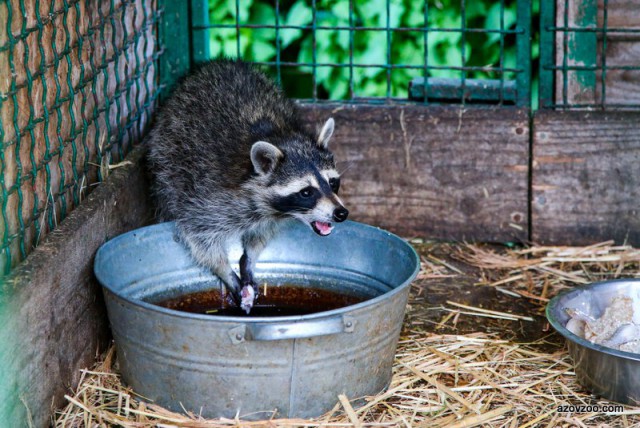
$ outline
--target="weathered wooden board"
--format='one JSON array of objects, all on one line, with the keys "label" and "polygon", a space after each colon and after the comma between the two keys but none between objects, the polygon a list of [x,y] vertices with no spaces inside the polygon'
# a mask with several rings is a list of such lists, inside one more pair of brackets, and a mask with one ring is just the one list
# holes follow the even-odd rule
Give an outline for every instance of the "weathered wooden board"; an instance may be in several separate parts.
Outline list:
[{"label": "weathered wooden board", "polygon": [[[603,91],[602,72],[598,70],[596,81],[596,100],[601,103],[603,98],[603,92],[605,96],[605,104],[627,105],[631,104],[640,105],[640,69],[636,70],[620,69],[615,69],[611,70],[607,70],[604,81],[604,93]],[[635,40],[609,40],[607,43],[607,66],[627,66],[640,67],[640,37]],[[599,50],[603,49],[600,42]]]},{"label": "weathered wooden board", "polygon": [[609,239],[640,245],[640,112],[561,112],[539,111],[534,118],[534,128],[532,182],[532,240],[537,243],[586,245]]},{"label": "weathered wooden board", "polygon": [[505,108],[399,105],[333,105],[309,104],[304,106],[307,121],[320,125],[331,115],[336,120],[336,130],[331,146],[344,173],[341,193],[351,213],[350,218],[382,227],[405,236],[418,235],[430,238],[487,241],[527,240],[528,234],[529,121],[527,110]]},{"label": "weathered wooden board", "polygon": [[137,148],[128,158],[133,164],[115,169],[107,181],[100,186],[53,231],[39,247],[0,284],[0,406],[0,426],[32,426],[40,427],[49,426],[51,412],[63,403],[63,397],[77,381],[82,368],[91,367],[98,350],[104,349],[109,337],[107,322],[101,291],[92,273],[93,256],[99,246],[109,238],[142,225],[150,216],[146,180],[139,166],[141,154]]},{"label": "weathered wooden board", "polygon": [[[640,3],[636,0],[607,0],[607,21],[606,23],[608,28],[638,28],[640,21]],[[604,0],[598,0],[598,27],[604,28]],[[621,32],[608,32],[609,37],[628,38],[639,39],[640,35]]]}]

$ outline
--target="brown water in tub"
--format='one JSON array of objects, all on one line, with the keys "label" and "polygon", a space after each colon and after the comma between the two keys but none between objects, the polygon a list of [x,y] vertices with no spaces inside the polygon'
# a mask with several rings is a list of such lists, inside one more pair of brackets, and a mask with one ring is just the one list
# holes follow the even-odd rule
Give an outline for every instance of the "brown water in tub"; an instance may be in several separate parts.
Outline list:
[{"label": "brown water in tub", "polygon": [[362,302],[366,298],[339,293],[318,288],[296,286],[289,284],[278,286],[260,286],[260,294],[249,315],[235,305],[229,296],[221,296],[219,288],[192,293],[154,303],[158,305],[170,309],[192,313],[216,316],[239,316],[262,317],[295,316],[304,315],[336,309]]}]

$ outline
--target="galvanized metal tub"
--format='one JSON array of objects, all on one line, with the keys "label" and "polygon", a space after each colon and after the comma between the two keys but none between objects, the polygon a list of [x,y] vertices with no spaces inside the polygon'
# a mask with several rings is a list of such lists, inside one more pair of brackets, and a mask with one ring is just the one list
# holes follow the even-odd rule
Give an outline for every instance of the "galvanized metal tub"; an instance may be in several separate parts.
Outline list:
[{"label": "galvanized metal tub", "polygon": [[[220,286],[220,281],[208,271],[195,265],[185,248],[177,242],[173,223],[153,225],[124,234],[104,244],[97,253],[94,270],[103,288],[123,380],[144,397],[172,410],[180,411],[184,408],[207,417],[242,417],[248,419],[270,418],[275,410],[277,417],[316,417],[333,408],[340,393],[352,399],[379,393],[389,385],[395,351],[401,328],[410,284],[419,270],[419,257],[408,244],[396,236],[380,229],[353,222],[344,222],[329,237],[319,237],[301,223],[292,223],[269,243],[257,264],[257,279],[274,284],[291,281],[303,286],[316,286],[370,298],[364,302],[335,310],[300,316],[252,318],[201,315],[175,311],[148,303]],[[238,247],[231,253],[231,260],[238,260],[241,252]]]},{"label": "galvanized metal tub", "polygon": [[634,279],[623,279],[599,282],[576,288],[558,295],[551,300],[547,306],[546,313],[549,322],[560,334],[566,338],[569,352],[574,362],[577,381],[594,394],[616,402],[635,405],[640,404],[640,354],[621,351],[593,343],[567,330],[566,325],[570,318],[566,311],[568,309],[576,309],[585,314],[595,318],[601,317],[605,310],[616,296],[636,294],[640,288],[640,280]]}]

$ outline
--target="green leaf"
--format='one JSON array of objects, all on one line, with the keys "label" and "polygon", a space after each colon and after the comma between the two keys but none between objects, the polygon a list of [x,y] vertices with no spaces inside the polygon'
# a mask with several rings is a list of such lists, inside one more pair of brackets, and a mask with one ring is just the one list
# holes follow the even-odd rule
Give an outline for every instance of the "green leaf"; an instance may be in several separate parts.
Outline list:
[{"label": "green leaf", "polygon": [[458,67],[462,65],[462,50],[458,47],[446,49],[445,58],[445,64],[448,65]]},{"label": "green leaf", "polygon": [[216,58],[222,54],[222,46],[220,41],[219,38],[213,36],[209,38],[209,49],[210,55],[212,58]]},{"label": "green leaf", "polygon": [[336,38],[337,44],[342,50],[347,51],[350,49],[350,35],[349,31],[343,30],[339,31],[337,31],[337,35]]},{"label": "green leaf", "polygon": [[423,3],[415,1],[409,1],[409,9],[405,16],[403,24],[409,27],[413,27],[420,28],[424,26],[424,7]]},{"label": "green leaf", "polygon": [[316,78],[317,82],[322,84],[328,81],[332,70],[331,67],[317,67],[316,70]]},{"label": "green leaf", "polygon": [[[493,30],[500,29],[501,6],[499,2],[497,2],[490,7],[485,21],[484,28]],[[517,16],[515,8],[516,4],[513,2],[513,7],[504,8],[503,22],[503,29],[510,29],[517,21]],[[500,39],[500,33],[488,33],[487,36],[488,40],[485,46],[495,43]]]},{"label": "green leaf", "polygon": [[302,26],[307,25],[311,22],[313,17],[313,13],[312,9],[308,6],[304,0],[297,0],[289,10],[286,19],[286,25],[298,26]]},{"label": "green leaf", "polygon": [[[228,38],[223,40],[222,43],[222,52],[223,52],[225,56],[236,57],[237,55],[237,45],[236,41],[234,36],[234,38]],[[241,51],[242,53],[242,48]]]},{"label": "green leaf", "polygon": [[[401,18],[405,11],[405,6],[401,3],[391,2],[389,6],[390,16],[389,22],[389,26],[393,28],[400,26]],[[386,26],[386,12],[381,15],[383,15],[384,22],[383,26]]]},{"label": "green leaf", "polygon": [[316,35],[316,44],[317,50],[322,50],[330,52],[336,50],[340,50],[340,47],[337,45],[336,40],[338,30],[317,30]]},{"label": "green leaf", "polygon": [[386,96],[386,91],[387,87],[386,80],[379,79],[377,81],[373,79],[367,79],[362,86],[360,96],[371,97],[382,96]]},{"label": "green leaf", "polygon": [[253,24],[271,25],[275,25],[275,11],[274,7],[269,4],[257,2],[251,10],[251,14],[249,22]]},{"label": "green leaf", "polygon": [[342,23],[348,24],[349,20],[349,1],[341,1],[336,3],[331,6],[331,11],[338,21]]},{"label": "green leaf", "polygon": [[311,37],[307,37],[301,44],[301,46],[297,61],[301,63],[313,63],[312,48],[312,41]]},{"label": "green leaf", "polygon": [[227,6],[227,2],[219,0],[209,1],[209,11],[210,21],[216,23],[232,23],[233,19],[229,10]]},{"label": "green leaf", "polygon": [[325,87],[329,93],[331,99],[343,99],[348,95],[349,87],[348,79],[345,79],[339,76],[335,79],[329,79],[328,83]]},{"label": "green leaf", "polygon": [[247,22],[249,15],[249,11],[253,3],[253,0],[227,0],[227,8],[231,14],[234,19],[239,19],[240,22]]},{"label": "green leaf", "polygon": [[[285,20],[285,24],[291,26],[307,26],[312,22],[313,14],[312,9],[308,6],[304,0],[297,0],[290,9]],[[299,40],[303,33],[302,30],[294,29],[286,29],[280,31],[280,38],[281,48],[284,49],[297,40]]]},{"label": "green leaf", "polygon": [[479,16],[484,16],[487,12],[487,8],[485,2],[477,0],[475,1],[466,2],[466,6],[465,13],[467,19],[472,19]]},{"label": "green leaf", "polygon": [[281,49],[286,49],[292,42],[299,40],[302,35],[302,31],[297,29],[281,29],[279,32],[280,41]]},{"label": "green leaf", "polygon": [[366,40],[366,49],[357,55],[357,62],[363,64],[386,64],[387,36],[385,32],[377,31],[375,32],[371,32],[369,37]]},{"label": "green leaf", "polygon": [[377,19],[379,15],[383,13],[386,9],[386,0],[356,0],[355,5],[354,5],[357,11],[357,14],[362,17],[366,25],[370,25],[374,24],[377,25]]},{"label": "green leaf", "polygon": [[222,55],[231,56],[235,56],[237,51],[236,46],[236,33],[235,29],[219,29],[219,31],[214,32],[210,31],[210,51],[211,57],[216,57]]},{"label": "green leaf", "polygon": [[268,61],[273,59],[276,55],[276,50],[275,46],[271,43],[264,41],[260,39],[255,39],[250,46],[251,55],[251,59],[255,61],[262,62]]},{"label": "green leaf", "polygon": [[421,45],[418,46],[410,40],[409,40],[402,44],[400,49],[394,47],[393,55],[394,59],[394,63],[410,65],[422,65],[424,62],[424,52]]},{"label": "green leaf", "polygon": [[[268,25],[275,25],[275,10],[271,5],[259,2],[257,2],[251,10],[251,14],[249,23],[253,24]],[[252,40],[259,40],[268,41],[275,45],[275,30],[272,28],[257,28],[251,30],[251,34],[250,36]]]},{"label": "green leaf", "polygon": [[422,76],[422,70],[415,70],[399,69],[392,72],[392,96],[396,96],[406,98],[408,93],[408,84],[413,78],[418,76]]},{"label": "green leaf", "polygon": [[531,53],[533,61],[534,60],[538,58],[539,58],[539,54],[540,50],[539,43],[532,43],[532,53]]}]

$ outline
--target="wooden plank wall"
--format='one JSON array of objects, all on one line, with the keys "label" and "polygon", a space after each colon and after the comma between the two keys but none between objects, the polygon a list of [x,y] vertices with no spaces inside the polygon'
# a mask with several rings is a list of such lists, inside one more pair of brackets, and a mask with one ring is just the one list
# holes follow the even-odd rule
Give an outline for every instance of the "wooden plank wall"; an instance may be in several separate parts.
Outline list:
[{"label": "wooden plank wall", "polygon": [[350,218],[382,227],[404,236],[423,236],[436,239],[471,240],[502,242],[527,240],[528,230],[529,111],[524,109],[479,107],[399,105],[305,105],[308,123],[320,126],[330,115],[336,120],[336,132],[331,143],[340,167],[344,170],[342,194],[352,214]]},{"label": "wooden plank wall", "polygon": [[534,119],[532,177],[532,240],[539,244],[586,245],[610,239],[640,246],[640,112],[574,112],[538,111]]}]

